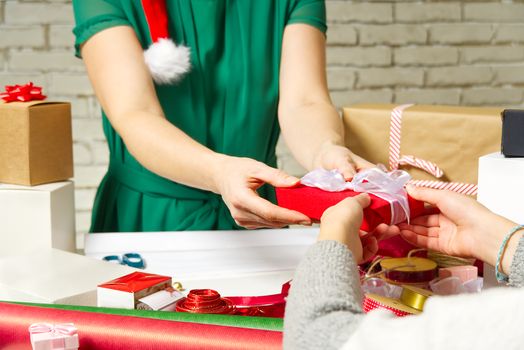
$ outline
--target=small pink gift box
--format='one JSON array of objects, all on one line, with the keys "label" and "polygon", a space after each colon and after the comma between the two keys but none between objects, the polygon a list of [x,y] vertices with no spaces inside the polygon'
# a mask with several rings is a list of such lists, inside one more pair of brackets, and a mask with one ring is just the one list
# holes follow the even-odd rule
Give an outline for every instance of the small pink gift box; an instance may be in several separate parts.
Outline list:
[{"label": "small pink gift box", "polygon": [[30,337],[33,350],[78,350],[79,345],[77,330],[73,323],[56,324],[56,325],[45,323],[36,323],[29,326]]}]

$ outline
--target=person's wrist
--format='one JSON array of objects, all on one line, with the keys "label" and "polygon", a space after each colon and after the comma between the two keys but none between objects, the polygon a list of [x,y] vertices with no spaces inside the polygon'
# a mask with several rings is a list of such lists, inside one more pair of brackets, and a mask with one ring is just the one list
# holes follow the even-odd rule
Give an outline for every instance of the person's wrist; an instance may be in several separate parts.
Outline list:
[{"label": "person's wrist", "polygon": [[479,254],[474,254],[475,258],[483,261],[493,266],[495,266],[499,249],[506,235],[516,224],[511,221],[497,215],[492,214],[493,216],[489,222],[484,224],[481,229],[479,228],[478,232],[475,236],[475,246],[478,248],[473,250]]},{"label": "person's wrist", "polygon": [[214,193],[221,194],[222,190],[221,189],[223,185],[224,169],[228,167],[226,165],[233,157],[219,153],[213,152],[208,162],[209,172],[210,176],[209,181],[209,190]]}]

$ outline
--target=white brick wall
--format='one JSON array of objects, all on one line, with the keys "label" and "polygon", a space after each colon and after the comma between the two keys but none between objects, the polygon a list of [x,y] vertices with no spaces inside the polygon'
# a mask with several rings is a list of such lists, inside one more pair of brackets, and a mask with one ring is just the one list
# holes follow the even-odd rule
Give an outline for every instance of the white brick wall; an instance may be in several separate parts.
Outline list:
[{"label": "white brick wall", "polygon": [[[337,106],[361,102],[375,102],[519,106],[524,107],[524,3],[520,0],[455,0],[438,1],[428,0],[377,0],[369,1],[327,0],[329,26],[328,39],[328,78],[333,100]],[[71,101],[73,108],[73,120],[77,219],[78,231],[85,232],[88,228],[92,201],[98,184],[105,171],[108,159],[107,146],[102,133],[99,107],[94,96],[81,61],[73,57],[73,14],[70,0],[0,0],[0,86],[31,81],[43,86],[51,99]],[[281,142],[277,151],[280,166],[292,174],[300,175],[303,170],[298,166]]]}]

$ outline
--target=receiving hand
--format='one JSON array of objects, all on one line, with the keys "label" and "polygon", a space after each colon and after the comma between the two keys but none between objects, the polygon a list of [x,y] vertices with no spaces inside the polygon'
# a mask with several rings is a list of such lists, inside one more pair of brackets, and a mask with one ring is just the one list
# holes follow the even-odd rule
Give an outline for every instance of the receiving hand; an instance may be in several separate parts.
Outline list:
[{"label": "receiving hand", "polygon": [[267,183],[277,187],[290,187],[296,184],[300,179],[286,174],[280,170],[268,166],[263,163],[247,158],[225,156],[218,171],[215,175],[216,191],[220,193],[232,216],[237,224],[246,228],[251,229],[264,227],[275,228],[283,227],[292,224],[311,225],[311,220],[306,216],[298,212],[279,207],[260,197],[257,192],[258,188]]},{"label": "receiving hand", "polygon": [[375,165],[356,155],[347,148],[343,146],[332,144],[326,144],[321,149],[314,161],[314,167],[319,168],[323,168],[328,170],[335,169],[339,170],[343,175],[346,180],[351,180],[355,174],[357,172],[362,169],[375,167]]},{"label": "receiving hand", "polygon": [[412,219],[410,223],[399,224],[400,233],[403,238],[414,245],[450,255],[466,257],[473,257],[490,263],[501,241],[494,242],[495,249],[487,247],[493,234],[499,232],[503,234],[516,224],[510,221],[494,214],[475,200],[469,197],[448,191],[408,186],[408,194],[415,199],[423,201],[436,207],[440,210],[439,214],[426,215]]},{"label": "receiving hand", "polygon": [[320,233],[318,240],[335,240],[346,245],[351,251],[356,262],[359,263],[366,261],[377,253],[378,247],[377,239],[373,233],[364,233],[359,230],[363,219],[363,209],[369,206],[370,202],[370,198],[368,194],[363,193],[353,197],[347,198],[336,205],[329,208],[322,214]]}]

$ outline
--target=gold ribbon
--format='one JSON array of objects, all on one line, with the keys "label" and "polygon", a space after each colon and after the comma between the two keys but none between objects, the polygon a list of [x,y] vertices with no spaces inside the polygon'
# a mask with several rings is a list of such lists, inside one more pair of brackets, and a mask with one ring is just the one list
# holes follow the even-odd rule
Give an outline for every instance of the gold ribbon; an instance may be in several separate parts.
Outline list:
[{"label": "gold ribbon", "polygon": [[401,293],[400,300],[403,304],[420,311],[422,311],[427,298],[431,296],[432,294],[430,291],[423,289],[411,286],[404,285]]}]

